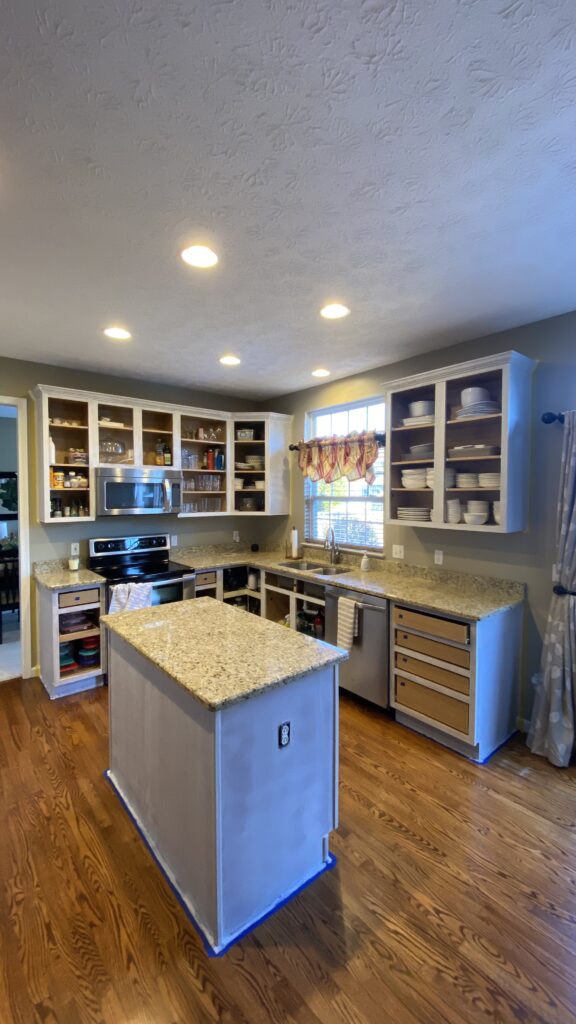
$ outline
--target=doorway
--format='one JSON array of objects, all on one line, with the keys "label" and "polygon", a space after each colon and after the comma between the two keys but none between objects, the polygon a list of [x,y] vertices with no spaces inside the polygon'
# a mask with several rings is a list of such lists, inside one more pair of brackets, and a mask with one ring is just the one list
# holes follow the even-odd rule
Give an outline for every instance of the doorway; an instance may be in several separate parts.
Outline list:
[{"label": "doorway", "polygon": [[0,396],[0,683],[21,676],[26,677],[31,674],[30,627],[29,529],[26,400]]}]

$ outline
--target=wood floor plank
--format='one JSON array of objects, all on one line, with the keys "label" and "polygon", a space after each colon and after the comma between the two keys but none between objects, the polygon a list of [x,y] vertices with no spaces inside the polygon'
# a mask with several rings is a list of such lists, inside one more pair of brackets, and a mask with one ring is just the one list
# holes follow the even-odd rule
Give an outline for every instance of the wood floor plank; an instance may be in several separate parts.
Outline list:
[{"label": "wood floor plank", "polygon": [[339,864],[223,956],[211,959],[103,775],[108,757],[106,689],[50,703],[38,680],[0,684],[0,1023],[10,1024],[406,1024],[574,1024],[576,1000],[576,771],[559,771],[529,753],[520,740],[514,739],[485,766],[475,765],[395,723],[389,716],[345,696],[341,703],[340,827],[332,842]]}]

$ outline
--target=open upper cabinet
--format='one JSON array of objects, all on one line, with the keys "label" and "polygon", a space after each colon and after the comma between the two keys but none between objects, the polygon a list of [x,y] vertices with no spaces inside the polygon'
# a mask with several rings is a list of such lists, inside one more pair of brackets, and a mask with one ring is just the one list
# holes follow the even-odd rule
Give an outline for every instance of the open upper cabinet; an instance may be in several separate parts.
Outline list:
[{"label": "open upper cabinet", "polygon": [[515,352],[508,352],[391,382],[386,389],[386,456],[385,523],[430,528],[501,533],[521,531],[527,527],[531,385],[534,362]]}]

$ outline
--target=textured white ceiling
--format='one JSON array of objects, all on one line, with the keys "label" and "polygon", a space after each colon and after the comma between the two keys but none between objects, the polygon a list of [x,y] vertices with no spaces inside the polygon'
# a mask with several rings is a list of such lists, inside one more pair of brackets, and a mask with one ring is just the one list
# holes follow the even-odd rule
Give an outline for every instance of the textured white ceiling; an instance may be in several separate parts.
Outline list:
[{"label": "textured white ceiling", "polygon": [[[4,0],[0,9],[0,352],[5,355],[265,396],[312,385],[311,368],[326,363],[337,377],[473,336],[567,311],[576,306],[576,35],[575,0],[68,0]],[[178,260],[180,247],[204,239],[222,255],[217,270],[196,273]],[[346,321],[331,324],[318,318],[319,305],[340,298],[354,311]],[[100,329],[114,320],[128,323],[136,340],[124,346],[104,340]],[[222,369],[216,358],[228,350],[241,355],[241,367]]]}]

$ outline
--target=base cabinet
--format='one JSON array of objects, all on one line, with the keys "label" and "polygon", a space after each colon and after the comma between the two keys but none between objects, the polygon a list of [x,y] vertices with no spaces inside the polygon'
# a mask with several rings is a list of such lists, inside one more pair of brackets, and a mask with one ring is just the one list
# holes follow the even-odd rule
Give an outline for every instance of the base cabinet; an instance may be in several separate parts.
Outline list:
[{"label": "base cabinet", "polygon": [[516,731],[518,704],[522,606],[518,605],[498,612],[475,623],[436,615],[396,603],[392,610],[392,636],[390,665],[391,681],[391,703],[396,713],[396,720],[480,762],[485,760]]},{"label": "base cabinet", "polygon": [[101,685],[106,671],[106,646],[101,640],[100,617],[105,607],[105,594],[103,585],[88,584],[84,586],[54,590],[39,586],[40,678],[50,697],[55,698],[94,688]]}]

